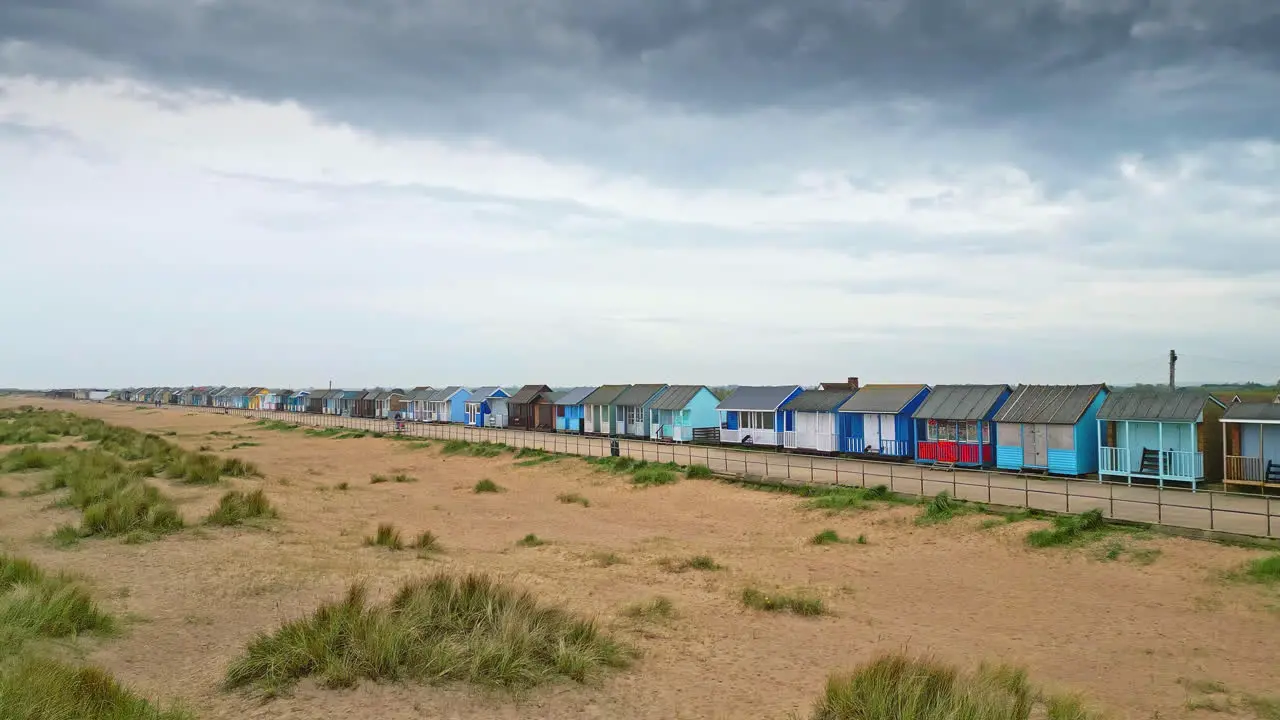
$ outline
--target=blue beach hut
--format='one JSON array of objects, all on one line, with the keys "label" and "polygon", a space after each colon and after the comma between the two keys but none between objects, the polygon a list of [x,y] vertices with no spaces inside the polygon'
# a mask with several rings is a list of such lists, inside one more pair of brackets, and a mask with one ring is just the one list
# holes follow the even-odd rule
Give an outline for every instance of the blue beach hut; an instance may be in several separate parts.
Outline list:
[{"label": "blue beach hut", "polygon": [[871,384],[861,388],[839,408],[838,421],[839,451],[844,453],[873,455],[896,459],[913,458],[916,438],[916,426],[912,416],[931,393],[930,387],[923,384]]},{"label": "blue beach hut", "polygon": [[1206,391],[1195,389],[1160,390],[1136,389],[1114,390],[1099,409],[1099,474],[1103,479],[1122,480],[1130,484],[1135,480],[1153,482],[1160,486],[1171,483],[1190,485],[1193,490],[1203,482],[1221,480],[1222,437],[1219,425],[1227,407]]},{"label": "blue beach hut", "polygon": [[585,429],[585,411],[584,400],[597,389],[593,386],[571,388],[553,401],[555,409],[555,431],[562,432],[583,433]]},{"label": "blue beach hut", "polygon": [[1012,471],[1037,470],[1059,475],[1077,476],[1096,472],[1098,468],[1097,415],[1110,392],[1104,384],[1088,385],[1024,385],[1019,387],[997,413],[994,420],[997,424],[996,464],[998,468]]},{"label": "blue beach hut", "polygon": [[650,438],[656,440],[669,440],[675,442],[691,442],[697,430],[711,431],[713,438],[719,425],[718,405],[720,401],[711,390],[702,385],[670,385],[656,396],[648,406],[650,417]]}]

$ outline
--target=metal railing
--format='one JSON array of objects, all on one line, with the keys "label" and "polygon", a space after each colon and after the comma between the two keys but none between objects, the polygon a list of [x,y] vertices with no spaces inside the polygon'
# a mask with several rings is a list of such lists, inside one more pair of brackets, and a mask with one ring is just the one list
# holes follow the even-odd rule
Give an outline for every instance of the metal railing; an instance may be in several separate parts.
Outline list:
[{"label": "metal railing", "polygon": [[[1110,519],[1189,529],[1280,539],[1280,498],[1243,493],[1201,490],[1193,493],[1187,489],[976,470],[939,470],[923,465],[787,453],[738,447],[679,444],[572,434],[469,427],[458,424],[406,423],[401,434],[428,439],[499,442],[517,448],[531,448],[590,457],[611,455],[611,442],[618,442],[618,454],[638,460],[705,466],[718,473],[757,483],[818,486],[871,487],[883,485],[900,494],[930,497],[944,491],[961,500],[1074,514],[1097,508]],[[226,414],[253,419],[275,419],[313,427],[339,427],[396,434],[395,422],[317,414],[166,406],[179,410]]]}]

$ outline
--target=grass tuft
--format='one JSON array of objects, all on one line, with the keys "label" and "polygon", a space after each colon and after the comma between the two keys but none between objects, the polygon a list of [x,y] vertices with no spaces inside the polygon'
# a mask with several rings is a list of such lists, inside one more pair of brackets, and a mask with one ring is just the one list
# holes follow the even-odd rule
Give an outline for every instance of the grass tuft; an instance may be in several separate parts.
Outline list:
[{"label": "grass tuft", "polygon": [[1053,518],[1053,527],[1032,531],[1026,537],[1027,544],[1033,547],[1040,548],[1081,544],[1098,538],[1104,531],[1105,521],[1100,510],[1092,509],[1079,515],[1066,515]]},{"label": "grass tuft", "polygon": [[810,540],[810,544],[817,545],[839,544],[845,542],[838,534],[835,530],[830,529],[826,529],[813,536]]},{"label": "grass tuft", "polygon": [[896,499],[885,484],[868,488],[834,488],[824,489],[818,494],[805,501],[804,507],[811,509],[824,510],[831,514],[843,512],[864,510],[874,507],[874,503],[891,501]]},{"label": "grass tuft", "polygon": [[705,571],[716,571],[723,570],[725,566],[719,565],[711,556],[700,555],[682,559],[672,558],[664,558],[659,561],[658,565],[668,572],[678,574],[692,570]]},{"label": "grass tuft", "polygon": [[927,525],[947,522],[959,516],[975,512],[976,508],[969,504],[952,498],[948,492],[943,491],[927,502],[921,515],[917,518],[916,523],[920,525]]},{"label": "grass tuft", "polygon": [[422,531],[415,539],[413,547],[423,553],[437,553],[442,552],[444,548],[439,539],[432,531]]},{"label": "grass tuft", "polygon": [[1253,584],[1268,585],[1280,584],[1280,553],[1248,561],[1237,570],[1229,574],[1230,579]]},{"label": "grass tuft", "polygon": [[343,491],[349,490],[350,486],[349,482],[345,481],[339,483],[334,487],[338,490]]},{"label": "grass tuft", "polygon": [[623,614],[627,617],[635,619],[653,621],[670,619],[675,616],[674,603],[668,598],[664,596],[658,596],[649,601],[633,604],[624,609]]},{"label": "grass tuft", "polygon": [[489,458],[495,457],[514,449],[504,444],[489,442],[472,442],[461,440],[449,440],[442,446],[441,453],[446,455],[463,454],[476,457]]},{"label": "grass tuft", "polygon": [[402,473],[400,473],[393,476],[391,480],[396,483],[414,483],[418,482],[418,478]]},{"label": "grass tuft", "polygon": [[508,688],[530,687],[565,679],[584,683],[609,669],[628,666],[635,653],[603,633],[593,622],[581,619],[560,608],[544,606],[531,595],[502,584],[486,575],[475,574],[459,577],[443,574],[403,585],[387,605],[371,605],[362,586],[352,586],[343,600],[324,605],[309,617],[287,623],[273,634],[260,634],[226,672],[227,688],[254,688],[274,694],[309,676],[330,687],[352,687],[362,680],[460,681],[485,686]]},{"label": "grass tuft", "polygon": [[984,665],[972,673],[961,673],[954,668],[929,659],[918,659],[895,654],[880,656],[846,675],[835,675],[829,678],[824,695],[816,704],[811,716],[813,720],[861,720],[865,718],[908,718],[914,720],[1027,720],[1034,715],[1052,720],[1085,720],[1094,717],[1075,697],[1044,696],[1032,687],[1024,670],[1004,665]]},{"label": "grass tuft", "polygon": [[0,717],[39,720],[90,718],[97,720],[194,720],[194,715],[178,707],[158,708],[119,684],[105,671],[90,667],[76,667],[48,659],[29,656],[16,661],[0,675]]},{"label": "grass tuft", "polygon": [[385,483],[390,481],[390,478],[388,476],[380,474],[372,474],[370,477],[370,484],[380,484]]},{"label": "grass tuft", "polygon": [[[15,556],[0,554],[0,658],[19,649],[27,640],[67,638],[86,633],[110,634],[116,625],[112,618],[101,610],[85,590],[70,578],[63,575],[50,575],[31,562]],[[5,703],[0,702],[0,711],[5,710]]]},{"label": "grass tuft", "polygon": [[393,550],[400,550],[404,548],[403,540],[399,530],[389,523],[383,523],[378,525],[375,535],[365,539],[365,545],[370,546],[384,547]]},{"label": "grass tuft", "polygon": [[257,519],[270,519],[278,517],[277,511],[273,508],[262,490],[258,489],[251,492],[235,491],[228,492],[221,497],[218,507],[209,513],[204,520],[205,524],[221,526],[235,526],[243,524],[246,520]]},{"label": "grass tuft", "polygon": [[540,538],[535,534],[530,533],[525,536],[515,544],[522,547],[538,547],[547,544],[544,540]]},{"label": "grass tuft", "polygon": [[565,504],[577,504],[583,507],[590,507],[590,503],[588,499],[581,495],[576,493],[565,493],[557,496],[558,501]]},{"label": "grass tuft", "polygon": [[621,564],[625,564],[626,561],[616,553],[608,552],[597,552],[592,555],[591,558],[595,565],[599,567],[606,568]]},{"label": "grass tuft", "polygon": [[475,484],[473,488],[474,493],[478,494],[485,493],[497,493],[502,492],[502,488],[491,480],[487,479],[483,479]]},{"label": "grass tuft", "polygon": [[704,479],[714,477],[713,471],[707,466],[698,464],[694,464],[687,467],[685,474],[688,479]]},{"label": "grass tuft", "polygon": [[677,483],[678,479],[675,469],[658,465],[647,465],[632,472],[631,484],[638,486],[658,486]]},{"label": "grass tuft", "polygon": [[743,590],[741,596],[741,602],[746,607],[757,610],[771,612],[788,612],[801,616],[818,616],[827,613],[825,605],[821,598],[800,594],[793,594],[780,592],[766,593],[755,588],[748,587]]}]

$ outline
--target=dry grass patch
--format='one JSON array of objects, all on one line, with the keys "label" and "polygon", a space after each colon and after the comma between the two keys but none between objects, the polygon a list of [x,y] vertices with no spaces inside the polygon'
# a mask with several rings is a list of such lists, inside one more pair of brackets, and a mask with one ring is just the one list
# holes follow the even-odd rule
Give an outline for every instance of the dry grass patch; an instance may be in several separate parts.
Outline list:
[{"label": "dry grass patch", "polygon": [[178,707],[160,708],[123,687],[104,671],[89,667],[77,667],[38,657],[25,656],[0,666],[0,718],[19,720],[194,720],[194,715]]},{"label": "dry grass patch", "polygon": [[0,659],[15,652],[27,641],[41,638],[48,639],[68,638],[87,633],[107,634],[113,631],[115,624],[111,617],[101,611],[85,589],[68,576],[48,574],[31,562],[15,556],[0,555]]},{"label": "dry grass patch", "polygon": [[725,566],[719,565],[711,556],[699,555],[688,558],[662,558],[658,563],[661,568],[668,572],[678,574],[693,570],[704,571],[716,571],[723,570]]},{"label": "dry grass patch", "polygon": [[648,601],[633,604],[626,607],[623,611],[623,615],[632,619],[654,621],[671,619],[675,617],[675,608],[672,600],[664,596],[658,596]]},{"label": "dry grass patch", "polygon": [[1033,716],[1050,720],[1092,720],[1095,716],[1077,698],[1045,694],[1032,687],[1023,669],[1002,665],[984,665],[972,673],[965,673],[930,659],[918,659],[895,654],[882,656],[847,674],[834,675],[829,678],[825,692],[812,711],[811,720],[870,720],[884,718],[908,720],[1028,720]]},{"label": "dry grass patch", "polygon": [[393,524],[387,523],[379,524],[374,535],[365,538],[364,545],[369,546],[384,547],[391,550],[400,550],[404,548],[403,539],[401,533]]},{"label": "dry grass patch", "polygon": [[534,534],[530,533],[525,536],[515,544],[521,547],[539,547],[548,543]]},{"label": "dry grass patch", "polygon": [[741,602],[745,607],[756,610],[770,612],[787,612],[801,616],[816,616],[828,614],[823,599],[804,593],[791,593],[778,591],[770,592],[765,592],[755,588],[748,587],[741,592]]},{"label": "dry grass patch", "polygon": [[502,488],[491,480],[487,479],[482,479],[475,484],[472,491],[476,494],[493,493],[499,493],[503,491],[503,488]]},{"label": "dry grass patch", "polygon": [[609,552],[597,552],[590,556],[591,561],[598,567],[606,568],[625,563],[626,562],[622,557],[615,553]]},{"label": "dry grass patch", "polygon": [[343,600],[322,606],[312,616],[289,623],[273,633],[259,635],[227,671],[226,686],[231,689],[251,687],[270,694],[285,689],[304,677],[315,677],[328,687],[352,687],[361,680],[392,681],[409,679],[426,682],[456,681],[506,688],[530,687],[565,679],[585,682],[609,669],[628,666],[635,652],[601,632],[593,621],[581,619],[560,608],[543,605],[530,594],[502,584],[486,575],[473,574],[462,577],[440,574],[429,579],[409,582],[385,605],[370,604],[363,586],[353,585]]},{"label": "dry grass patch", "polygon": [[262,490],[258,489],[251,492],[234,491],[224,494],[220,500],[218,507],[209,513],[204,520],[205,524],[221,526],[236,526],[250,520],[262,520],[278,518],[278,513],[272,506]]},{"label": "dry grass patch", "polygon": [[590,503],[588,499],[581,495],[576,493],[565,493],[557,496],[558,501],[565,504],[577,504],[583,507],[590,507]]}]

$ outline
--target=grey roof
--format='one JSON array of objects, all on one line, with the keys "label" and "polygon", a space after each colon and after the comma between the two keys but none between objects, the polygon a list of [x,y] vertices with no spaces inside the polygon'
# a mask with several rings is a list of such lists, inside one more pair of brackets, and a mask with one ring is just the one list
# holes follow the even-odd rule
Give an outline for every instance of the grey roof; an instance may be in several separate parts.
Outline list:
[{"label": "grey roof", "polygon": [[405,398],[412,401],[421,402],[427,401],[435,392],[431,387],[423,387],[412,390],[405,393]]},{"label": "grey roof", "polygon": [[627,390],[617,397],[613,404],[620,406],[633,406],[638,407],[642,406],[667,387],[665,384],[639,384],[630,386]]},{"label": "grey roof", "polygon": [[550,392],[544,393],[544,396],[549,403],[553,404],[558,404],[558,401],[567,393],[564,391],[552,391]]},{"label": "grey roof", "polygon": [[566,405],[566,406],[583,404],[584,399],[593,393],[597,388],[593,386],[586,386],[582,387],[576,387],[567,391],[554,401],[556,405]]},{"label": "grey roof", "polygon": [[852,391],[844,390],[806,390],[783,405],[781,409],[788,411],[811,412],[834,412],[853,395]]},{"label": "grey roof", "polygon": [[787,386],[741,386],[737,388],[718,405],[718,410],[735,411],[766,411],[777,410],[782,403],[794,392],[801,388],[797,384]]},{"label": "grey roof", "polygon": [[1229,406],[1223,417],[1223,421],[1280,421],[1280,403],[1272,402],[1242,402]]},{"label": "grey roof", "polygon": [[1101,420],[1139,420],[1192,422],[1198,419],[1206,402],[1211,401],[1223,405],[1207,391],[1196,389],[1185,388],[1176,390],[1125,389],[1113,392],[1103,404],[1098,416]]},{"label": "grey roof", "polygon": [[1065,425],[1075,425],[1100,393],[1107,388],[1104,384],[1087,385],[1024,385],[1019,387],[1000,409],[994,418],[995,422]]},{"label": "grey roof", "polygon": [[442,402],[446,401],[463,389],[461,386],[447,386],[433,392],[428,399],[429,402]]},{"label": "grey roof", "polygon": [[612,405],[622,393],[626,391],[630,386],[626,385],[604,385],[597,388],[589,395],[583,399],[582,404],[587,405]]},{"label": "grey roof", "polygon": [[863,413],[878,413],[895,414],[900,412],[918,395],[929,386],[922,384],[873,384],[862,387],[846,402],[838,409],[842,412]]},{"label": "grey roof", "polygon": [[470,400],[476,402],[480,402],[490,397],[499,390],[502,389],[498,386],[482,386],[471,391],[471,396]]},{"label": "grey roof", "polygon": [[920,407],[912,416],[917,419],[927,419],[965,421],[983,419],[990,413],[1001,394],[1010,390],[1008,385],[937,385]]},{"label": "grey roof", "polygon": [[534,402],[541,393],[550,392],[549,386],[545,385],[524,385],[511,398],[511,404],[529,404]]},{"label": "grey roof", "polygon": [[666,388],[650,405],[651,409],[676,411],[684,409],[688,404],[701,390],[706,389],[704,385],[674,385]]}]

